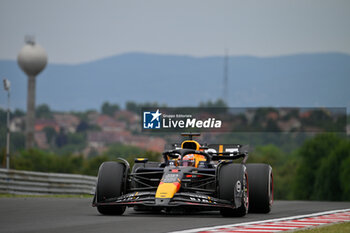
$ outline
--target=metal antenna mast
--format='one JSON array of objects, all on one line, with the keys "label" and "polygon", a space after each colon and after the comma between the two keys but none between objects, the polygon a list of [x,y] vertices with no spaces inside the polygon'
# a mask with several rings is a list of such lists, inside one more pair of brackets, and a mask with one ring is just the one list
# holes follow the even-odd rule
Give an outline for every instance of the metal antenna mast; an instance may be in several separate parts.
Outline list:
[{"label": "metal antenna mast", "polygon": [[225,49],[224,66],[223,89],[223,99],[228,106],[228,58],[229,60],[228,55],[228,49]]}]

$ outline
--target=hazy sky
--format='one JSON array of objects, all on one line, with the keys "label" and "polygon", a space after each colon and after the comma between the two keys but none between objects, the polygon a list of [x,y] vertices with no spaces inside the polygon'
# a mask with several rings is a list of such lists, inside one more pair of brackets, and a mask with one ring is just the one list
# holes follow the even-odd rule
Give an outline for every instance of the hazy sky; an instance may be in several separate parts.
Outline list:
[{"label": "hazy sky", "polygon": [[6,1],[0,0],[0,59],[16,59],[18,53],[24,43],[24,38],[26,34],[34,35],[37,42],[47,50],[50,63],[79,63],[117,54],[129,52],[144,52],[200,56],[223,55],[225,48],[229,49],[230,55],[241,55],[270,56],[299,53],[320,52],[339,52],[350,53],[350,0],[256,0],[252,1],[242,0],[175,0],[171,1],[165,0],[123,1],[113,0],[109,1],[65,0],[10,0]]}]

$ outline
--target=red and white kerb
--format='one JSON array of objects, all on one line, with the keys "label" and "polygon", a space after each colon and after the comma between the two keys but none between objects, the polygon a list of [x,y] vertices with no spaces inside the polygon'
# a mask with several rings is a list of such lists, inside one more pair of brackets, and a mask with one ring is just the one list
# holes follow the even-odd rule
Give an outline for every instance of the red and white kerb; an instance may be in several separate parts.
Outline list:
[{"label": "red and white kerb", "polygon": [[300,216],[296,216],[285,218],[274,219],[254,222],[250,222],[230,225],[202,228],[180,231],[175,233],[226,233],[270,233],[296,230],[304,228],[309,228],[313,227],[320,226],[327,224],[337,223],[350,221],[350,209],[343,210],[330,211]]}]

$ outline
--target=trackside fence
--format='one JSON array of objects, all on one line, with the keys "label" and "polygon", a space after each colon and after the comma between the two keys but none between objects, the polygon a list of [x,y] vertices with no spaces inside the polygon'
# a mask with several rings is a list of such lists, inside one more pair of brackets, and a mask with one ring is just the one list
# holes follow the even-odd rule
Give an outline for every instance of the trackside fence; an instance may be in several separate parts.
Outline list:
[{"label": "trackside fence", "polygon": [[69,174],[51,173],[24,171],[8,169],[0,169],[0,193],[17,194],[41,195],[54,194],[80,195],[81,194],[93,194],[96,184],[97,178],[92,176]]}]

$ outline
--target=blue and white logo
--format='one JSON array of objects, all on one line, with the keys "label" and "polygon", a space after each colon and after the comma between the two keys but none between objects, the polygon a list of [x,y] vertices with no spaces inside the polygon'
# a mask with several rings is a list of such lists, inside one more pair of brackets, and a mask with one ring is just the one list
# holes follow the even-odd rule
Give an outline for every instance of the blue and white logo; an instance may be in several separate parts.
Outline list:
[{"label": "blue and white logo", "polygon": [[146,129],[160,129],[161,127],[161,120],[160,115],[161,117],[162,113],[159,113],[159,109],[158,108],[156,112],[143,112],[143,128]]}]

